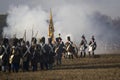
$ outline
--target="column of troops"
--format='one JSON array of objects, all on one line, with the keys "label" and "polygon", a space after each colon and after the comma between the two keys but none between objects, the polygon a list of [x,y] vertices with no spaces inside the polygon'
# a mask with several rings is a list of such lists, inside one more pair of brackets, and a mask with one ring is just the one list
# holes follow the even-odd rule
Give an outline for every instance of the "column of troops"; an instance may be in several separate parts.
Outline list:
[{"label": "column of troops", "polygon": [[95,50],[97,45],[96,44],[94,37],[93,35],[91,39],[91,40],[88,45],[88,47],[87,46],[87,42],[84,35],[83,35],[80,43],[80,47],[78,48],[71,40],[69,35],[67,38],[67,42],[64,44],[61,37],[57,37],[55,42],[53,43],[51,38],[48,38],[48,43],[46,43],[45,37],[42,37],[38,42],[37,39],[33,37],[31,40],[31,42],[27,41],[25,41],[22,39],[15,38],[12,40],[12,44],[11,42],[8,38],[4,38],[1,44],[0,49],[0,67],[1,71],[6,72],[6,71],[13,72],[18,72],[21,68],[24,71],[28,71],[32,70],[33,71],[37,71],[38,69],[42,70],[46,69],[45,70],[53,69],[53,64],[58,65],[62,64],[62,61],[61,61],[63,54],[65,58],[72,58],[73,60],[73,56],[78,57],[85,57],[86,55],[86,49],[88,48],[88,52],[90,56],[91,52],[93,56],[94,54],[94,50]]}]

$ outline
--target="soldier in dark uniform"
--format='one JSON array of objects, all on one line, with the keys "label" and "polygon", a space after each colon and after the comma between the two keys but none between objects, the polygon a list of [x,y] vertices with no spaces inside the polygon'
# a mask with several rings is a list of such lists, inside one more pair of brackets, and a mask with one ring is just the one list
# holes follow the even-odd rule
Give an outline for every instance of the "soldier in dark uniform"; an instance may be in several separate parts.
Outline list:
[{"label": "soldier in dark uniform", "polygon": [[29,67],[30,55],[30,45],[28,41],[25,43],[25,41],[23,41],[21,51],[22,51],[22,55],[23,67],[23,71],[29,71]]},{"label": "soldier in dark uniform", "polygon": [[80,43],[80,55],[81,53],[80,57],[85,57],[86,55],[87,43],[87,42],[84,35],[82,35],[82,39]]},{"label": "soldier in dark uniform", "polygon": [[31,43],[32,41],[30,50],[31,56],[31,61],[32,71],[37,71],[37,67],[38,59],[37,53],[38,55],[37,48],[37,43],[36,45],[37,41],[36,38],[33,37]]},{"label": "soldier in dark uniform", "polygon": [[67,37],[67,42],[65,43],[66,47],[67,55],[69,56],[69,60],[71,57],[73,60],[73,53],[75,53],[73,45],[73,43],[70,38],[70,36]]},{"label": "soldier in dark uniform", "polygon": [[53,51],[55,51],[55,47],[52,43],[52,38],[48,38],[48,44],[50,49],[49,52],[49,59],[48,63],[49,65],[49,69],[53,69],[52,68],[54,61],[55,52]]},{"label": "soldier in dark uniform", "polygon": [[94,36],[92,36],[91,41],[90,40],[88,50],[89,56],[91,56],[91,53],[93,57],[94,55],[94,51],[95,51],[97,46]]},{"label": "soldier in dark uniform", "polygon": [[41,43],[41,50],[40,54],[41,54],[40,58],[41,58],[40,62],[41,70],[43,70],[45,66],[46,69],[48,69],[48,65],[49,57],[49,52],[50,48],[45,42],[45,37],[42,37],[40,41]]},{"label": "soldier in dark uniform", "polygon": [[13,73],[14,72],[18,72],[19,70],[20,65],[21,51],[18,44],[19,44],[19,41],[16,37],[13,41],[13,44],[11,52],[10,61]]},{"label": "soldier in dark uniform", "polygon": [[16,47],[19,41],[19,39],[15,37],[14,39],[13,37],[13,44],[12,45]]},{"label": "soldier in dark uniform", "polygon": [[57,41],[55,50],[56,56],[56,64],[58,65],[62,64],[61,60],[62,58],[62,54],[64,50],[64,45],[65,47],[64,43],[60,37],[56,38],[56,43]]},{"label": "soldier in dark uniform", "polygon": [[5,71],[10,69],[9,61],[10,51],[10,47],[8,38],[4,38],[3,41],[3,43],[1,47],[0,55],[2,59],[2,71],[7,72]]}]

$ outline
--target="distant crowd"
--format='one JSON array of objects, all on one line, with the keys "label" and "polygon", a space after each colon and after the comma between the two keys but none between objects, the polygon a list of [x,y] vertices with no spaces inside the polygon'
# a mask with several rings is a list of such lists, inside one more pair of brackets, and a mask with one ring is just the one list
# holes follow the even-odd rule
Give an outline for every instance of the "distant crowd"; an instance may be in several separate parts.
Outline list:
[{"label": "distant crowd", "polygon": [[[94,51],[96,50],[97,46],[94,36],[92,36],[88,44],[87,41],[84,35],[82,35],[80,43],[78,48],[73,41],[72,43],[70,36],[67,37],[67,41],[65,42],[63,42],[61,37],[60,36],[58,37],[53,41],[52,38],[48,38],[48,43],[46,43],[46,41],[45,37],[43,37],[38,41],[34,36],[31,40],[31,42],[23,40],[22,38],[20,39],[16,38],[16,37],[12,39],[12,44],[10,44],[10,40],[7,38],[3,38],[3,40],[0,46],[0,70],[4,72],[8,71],[9,72],[18,72],[20,69],[21,67],[22,71],[28,71],[32,69],[32,71],[37,71],[39,66],[39,69],[42,70],[49,70],[53,69],[53,65],[61,65],[62,63],[62,56],[66,57],[64,58],[73,59],[74,57],[78,58],[81,57],[85,57],[87,52],[86,50],[88,47],[88,53],[90,57],[94,56]],[[39,65],[38,64],[39,62]]]}]

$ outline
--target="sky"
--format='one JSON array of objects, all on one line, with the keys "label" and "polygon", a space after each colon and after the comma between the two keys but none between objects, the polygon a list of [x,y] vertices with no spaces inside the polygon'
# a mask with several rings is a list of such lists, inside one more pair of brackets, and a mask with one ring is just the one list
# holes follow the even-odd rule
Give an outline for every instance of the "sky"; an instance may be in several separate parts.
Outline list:
[{"label": "sky", "polygon": [[[120,42],[119,33],[120,32],[119,30],[117,31],[113,28],[115,27],[113,24],[114,19],[120,17],[120,0],[0,0],[0,14],[9,14],[7,17],[7,28],[6,26],[3,30],[3,36],[6,35],[9,37],[12,37],[15,33],[17,36],[18,37],[23,37],[25,31],[26,29],[27,35],[27,39],[30,40],[31,38],[32,33],[31,32],[33,28],[34,34],[34,35],[38,32],[37,38],[39,38],[43,36],[48,37],[48,28],[49,24],[47,21],[49,20],[50,10],[51,8],[53,15],[53,19],[55,30],[55,36],[56,38],[60,32],[62,37],[65,42],[68,35],[71,36],[71,37],[74,42],[75,40],[77,44],[80,43],[81,37],[82,35],[86,35],[85,36],[88,41],[90,40],[92,35],[94,35],[98,43],[99,51],[102,45],[103,48],[100,50],[102,51],[106,49],[106,45],[107,47],[109,43],[110,44],[112,45],[110,49],[114,50],[113,49],[113,43],[115,46],[120,46],[118,43]],[[116,39],[118,40],[113,40]]]},{"label": "sky", "polygon": [[114,17],[120,16],[120,12],[119,8],[120,10],[120,6],[119,3],[120,5],[120,0],[0,0],[0,14],[2,14],[7,13],[10,7],[12,6],[27,5],[32,8],[37,6],[41,6],[43,9],[48,10],[51,8],[55,9],[54,8],[68,4],[79,5],[84,5],[89,7],[93,9],[94,10],[96,10],[108,15]]}]

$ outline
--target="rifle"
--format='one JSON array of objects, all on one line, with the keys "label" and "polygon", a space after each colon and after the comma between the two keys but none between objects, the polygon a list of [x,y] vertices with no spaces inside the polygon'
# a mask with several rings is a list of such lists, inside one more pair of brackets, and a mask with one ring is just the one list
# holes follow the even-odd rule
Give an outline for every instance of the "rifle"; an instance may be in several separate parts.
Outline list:
[{"label": "rifle", "polygon": [[26,43],[26,29],[23,36],[23,41],[24,39]]}]

